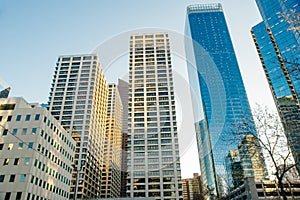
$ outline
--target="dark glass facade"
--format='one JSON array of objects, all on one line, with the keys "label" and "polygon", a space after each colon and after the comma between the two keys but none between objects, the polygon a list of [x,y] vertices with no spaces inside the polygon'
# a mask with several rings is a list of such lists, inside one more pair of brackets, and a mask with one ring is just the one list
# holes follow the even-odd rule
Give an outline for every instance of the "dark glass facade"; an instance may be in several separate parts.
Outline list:
[{"label": "dark glass facade", "polygon": [[0,98],[8,98],[9,93],[10,91],[10,87],[9,87],[1,91],[0,92]]},{"label": "dark glass facade", "polygon": [[249,123],[254,129],[254,125],[246,93],[235,54],[222,8],[220,4],[202,4],[200,5],[191,5],[187,9],[186,36],[193,41],[186,41],[186,52],[188,63],[189,82],[191,86],[192,100],[194,111],[194,116],[197,138],[201,172],[203,180],[203,188],[210,190],[211,197],[216,196],[221,196],[225,193],[224,188],[226,180],[225,159],[230,149],[235,149],[238,145],[240,141],[233,140],[237,137],[232,129],[235,123],[238,123],[246,117],[250,119]]},{"label": "dark glass facade", "polygon": [[297,24],[294,20],[300,21],[297,16],[300,12],[300,4],[299,0],[277,0],[272,2],[265,0],[256,0],[257,5],[261,14],[263,21],[252,28],[251,32],[267,79],[282,122],[284,126],[286,135],[294,157],[296,162],[299,162],[300,158],[299,154],[300,150],[300,109],[299,105],[300,85],[300,74],[299,70],[300,58],[300,31],[296,30]]}]

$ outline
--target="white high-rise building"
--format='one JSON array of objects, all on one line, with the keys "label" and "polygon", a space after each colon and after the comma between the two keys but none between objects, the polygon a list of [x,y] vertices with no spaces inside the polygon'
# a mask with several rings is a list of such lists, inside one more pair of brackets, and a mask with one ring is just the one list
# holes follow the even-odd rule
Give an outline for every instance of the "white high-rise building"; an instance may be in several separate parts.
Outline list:
[{"label": "white high-rise building", "polygon": [[154,197],[157,199],[182,199],[182,190],[178,140],[176,118],[174,92],[171,61],[168,33],[156,33],[154,34],[142,34],[132,35],[130,39],[130,55],[129,78],[128,125],[128,162],[127,197]]},{"label": "white high-rise building", "polygon": [[108,99],[108,86],[99,62],[98,56],[89,54],[85,55],[59,56],[54,74],[49,100],[49,109],[52,115],[61,122],[64,128],[70,132],[76,141],[75,158],[70,191],[71,191],[70,198],[81,199],[100,197],[101,178],[104,161],[104,144],[106,132],[107,105]]},{"label": "white high-rise building", "polygon": [[70,186],[72,175],[72,166],[75,153],[75,142],[72,138],[70,133],[66,131],[54,117],[43,107],[38,104],[29,104],[22,98],[0,98],[0,199],[7,200],[30,200],[34,199],[45,200],[65,200],[69,198]]}]

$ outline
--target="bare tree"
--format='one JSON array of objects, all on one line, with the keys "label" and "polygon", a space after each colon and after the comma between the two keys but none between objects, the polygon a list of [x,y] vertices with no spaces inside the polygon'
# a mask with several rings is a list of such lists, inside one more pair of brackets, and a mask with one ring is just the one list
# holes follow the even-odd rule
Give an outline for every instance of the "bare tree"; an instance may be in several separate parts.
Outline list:
[{"label": "bare tree", "polygon": [[232,130],[234,133],[234,140],[242,141],[245,137],[250,135],[255,139],[247,140],[247,144],[250,150],[248,156],[252,157],[258,155],[256,151],[252,151],[255,149],[262,149],[267,165],[269,164],[269,174],[276,178],[281,197],[285,200],[287,199],[287,192],[290,188],[286,188],[284,182],[291,178],[291,173],[297,173],[296,166],[300,163],[295,163],[295,162],[292,156],[291,151],[287,143],[287,139],[284,133],[284,129],[277,113],[271,111],[265,106],[261,106],[257,105],[253,113],[253,117],[255,124],[255,129],[253,125],[252,117],[246,117],[238,122],[234,123]]},{"label": "bare tree", "polygon": [[296,31],[300,31],[300,13],[296,12],[296,10],[295,9],[291,9],[290,12],[289,12],[286,14],[282,12],[276,13],[280,15],[278,16],[281,17],[287,22],[290,24],[290,28],[289,26],[288,30]]}]

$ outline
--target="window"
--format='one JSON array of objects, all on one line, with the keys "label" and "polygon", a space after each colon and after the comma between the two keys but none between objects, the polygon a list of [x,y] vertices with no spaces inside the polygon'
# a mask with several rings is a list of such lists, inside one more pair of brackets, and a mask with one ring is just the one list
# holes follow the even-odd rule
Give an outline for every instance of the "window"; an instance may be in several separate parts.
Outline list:
[{"label": "window", "polygon": [[21,119],[21,115],[17,115],[16,120],[16,121],[20,121]]},{"label": "window", "polygon": [[8,165],[9,163],[9,158],[5,158],[4,161],[3,165]]},{"label": "window", "polygon": [[3,136],[7,135],[8,131],[8,129],[4,129],[2,134]]},{"label": "window", "polygon": [[40,118],[40,114],[36,114],[35,116],[35,120],[39,120]]},{"label": "window", "polygon": [[26,174],[21,174],[20,178],[20,182],[25,182],[26,178]]},{"label": "window", "polygon": [[9,182],[14,182],[15,180],[15,176],[17,176],[13,174],[11,175],[10,176]]},{"label": "window", "polygon": [[17,200],[21,200],[22,194],[22,192],[17,192],[16,199]]},{"label": "window", "polygon": [[22,131],[22,135],[26,135],[27,131],[27,128],[23,128]]},{"label": "window", "polygon": [[1,184],[3,181],[4,183],[5,175],[0,175],[0,180]]},{"label": "window", "polygon": [[18,146],[18,150],[22,150],[23,148],[24,143],[23,145],[23,143],[19,143]]},{"label": "window", "polygon": [[10,200],[11,192],[6,192],[4,200]]},{"label": "window", "polygon": [[11,122],[12,116],[8,116],[7,119],[8,123],[10,120]]},{"label": "window", "polygon": [[25,118],[26,121],[29,121],[30,119],[30,115],[28,113]]},{"label": "window", "polygon": [[12,131],[13,135],[16,135],[18,130],[19,129],[13,129],[13,133]]},{"label": "window", "polygon": [[25,165],[29,165],[30,161],[30,158],[28,156],[26,159],[25,157],[24,163]]},{"label": "window", "polygon": [[14,145],[15,144],[12,143],[8,144],[8,150],[12,150]]},{"label": "window", "polygon": [[0,145],[0,150],[4,150],[3,149],[4,144],[2,142]]},{"label": "window", "polygon": [[32,128],[32,134],[36,134],[37,132],[37,128]]},{"label": "window", "polygon": [[33,146],[33,142],[29,142],[31,143],[28,143],[28,148],[31,148],[32,150]]},{"label": "window", "polygon": [[14,163],[14,165],[19,165],[19,161],[20,159],[19,158],[15,158]]}]

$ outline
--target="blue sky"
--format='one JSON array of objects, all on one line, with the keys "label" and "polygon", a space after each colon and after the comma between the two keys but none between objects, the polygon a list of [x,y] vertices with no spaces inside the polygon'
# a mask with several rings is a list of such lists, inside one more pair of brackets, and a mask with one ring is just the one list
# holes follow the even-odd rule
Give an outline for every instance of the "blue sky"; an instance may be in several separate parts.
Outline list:
[{"label": "blue sky", "polygon": [[[0,0],[0,82],[3,88],[6,84],[12,87],[11,96],[21,96],[30,102],[46,103],[48,97],[56,59],[59,55],[89,53],[98,45],[127,31],[146,28],[158,28],[170,30],[183,34],[184,30],[186,13],[186,6],[195,3],[215,3],[216,1],[208,0],[188,1],[170,0],[153,0],[149,1],[135,0],[113,0],[109,1],[95,0],[63,0],[40,1],[28,0],[24,1]],[[222,3],[245,84],[251,105],[257,103],[272,104],[271,96],[253,43],[251,38],[250,29],[261,20],[254,0],[220,0],[216,2]],[[186,157],[182,156],[182,170],[183,177],[192,176],[193,172],[200,171],[195,155],[195,144],[193,143],[190,148],[185,150]],[[190,117],[182,116],[183,132],[193,132],[189,121]],[[117,66],[123,70],[127,70],[128,60],[125,56],[117,61]],[[107,53],[119,48],[115,41],[112,46],[107,49]],[[174,69],[184,68],[183,64],[174,62],[173,65]],[[112,76],[113,72],[109,72],[108,76]],[[182,108],[190,111],[190,107],[186,108]],[[195,160],[191,165],[191,159]]]}]

